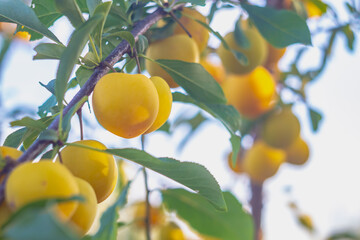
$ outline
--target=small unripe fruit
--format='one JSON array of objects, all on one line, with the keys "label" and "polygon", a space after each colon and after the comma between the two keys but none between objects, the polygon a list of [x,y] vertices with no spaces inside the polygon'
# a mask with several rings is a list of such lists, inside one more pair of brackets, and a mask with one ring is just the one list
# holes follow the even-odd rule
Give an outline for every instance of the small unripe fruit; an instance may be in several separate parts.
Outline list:
[{"label": "small unripe fruit", "polygon": [[266,143],[276,148],[286,148],[292,144],[300,135],[300,123],[296,116],[292,113],[291,108],[285,108],[280,111],[278,111],[269,116],[264,122],[261,136]]},{"label": "small unripe fruit", "polygon": [[267,48],[266,42],[265,40],[254,26],[250,26],[246,21],[242,23],[243,28],[243,32],[247,39],[250,45],[250,48],[244,48],[238,45],[233,32],[227,34],[224,38],[230,48],[242,53],[246,56],[248,61],[248,65],[244,65],[239,62],[235,57],[232,52],[228,50],[221,44],[218,50],[218,54],[221,59],[224,66],[228,73],[239,74],[245,74],[249,73],[259,66],[263,64],[266,59],[268,53]]}]

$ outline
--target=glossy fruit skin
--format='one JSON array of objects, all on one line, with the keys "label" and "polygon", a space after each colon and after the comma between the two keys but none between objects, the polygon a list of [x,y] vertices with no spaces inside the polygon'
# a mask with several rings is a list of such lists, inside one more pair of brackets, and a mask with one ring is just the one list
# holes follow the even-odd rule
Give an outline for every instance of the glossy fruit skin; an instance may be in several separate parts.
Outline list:
[{"label": "glossy fruit skin", "polygon": [[82,236],[86,234],[91,227],[95,219],[96,214],[97,210],[97,199],[94,190],[88,182],[79,178],[75,177],[75,179],[78,185],[80,193],[79,194],[85,199],[84,202],[79,202],[78,206],[76,210],[72,216],[70,220],[71,226],[74,227],[76,232]]},{"label": "glossy fruit skin", "polygon": [[173,222],[170,222],[161,227],[159,235],[159,240],[185,240],[185,237],[181,229],[177,224]]},{"label": "glossy fruit skin", "polygon": [[[199,23],[192,19],[183,15],[179,20],[189,32],[196,43],[198,47],[200,53],[206,48],[209,37],[209,31]],[[208,23],[208,22],[207,18],[200,13],[194,9],[186,8],[184,8],[181,12],[185,14],[191,16],[197,20],[202,21],[200,22]],[[177,23],[174,29],[174,34],[182,34],[188,36],[187,34],[182,27],[178,24]]]},{"label": "glossy fruit skin", "polygon": [[157,90],[159,99],[159,108],[157,116],[154,122],[151,126],[145,133],[146,134],[150,133],[156,130],[162,126],[167,120],[168,119],[171,112],[172,104],[173,100],[171,91],[169,86],[164,79],[160,77],[155,76],[150,78]]},{"label": "glossy fruit skin", "polygon": [[153,124],[158,114],[159,108],[159,99],[157,90],[152,81],[144,75],[138,74],[110,73],[101,78],[94,88],[92,102],[95,115],[99,123],[107,130],[118,136],[125,138],[133,138],[142,134]]},{"label": "glossy fruit skin", "polygon": [[260,116],[268,111],[273,108],[276,102],[277,96],[276,89],[276,85],[275,81],[272,76],[265,68],[260,66],[255,69],[254,71],[249,74],[245,75],[229,75],[221,86],[227,99],[229,104],[233,105],[239,112],[240,114],[249,119],[254,119]]},{"label": "glossy fruit skin", "polygon": [[300,123],[296,116],[292,113],[291,108],[287,108],[277,111],[270,115],[264,122],[261,134],[262,139],[268,144],[273,147],[278,148],[282,148],[284,149],[291,145],[300,135]]},{"label": "glossy fruit skin", "polygon": [[233,165],[232,160],[232,154],[234,153],[230,152],[228,155],[227,160],[228,165],[231,170],[235,173],[240,174],[238,173],[242,173],[244,172],[243,168],[242,164],[243,166],[242,160],[238,157],[237,157],[235,166]]},{"label": "glossy fruit skin", "polygon": [[232,53],[228,50],[221,44],[217,50],[218,54],[221,59],[224,66],[228,73],[239,74],[245,74],[249,73],[259,66],[263,64],[267,57],[268,51],[266,42],[264,38],[260,34],[254,26],[250,26],[246,23],[242,23],[244,33],[250,43],[250,47],[246,49],[241,47],[236,43],[233,32],[229,33],[225,35],[224,39],[227,43],[231,49],[233,49],[242,53],[247,57],[248,61],[248,65],[244,65],[239,62]]},{"label": "glossy fruit skin", "polygon": [[[67,167],[71,171],[73,175],[86,181],[92,186],[96,194],[98,204],[99,203],[105,200],[114,190],[118,176],[118,172],[114,157],[112,155],[85,148],[71,146],[67,146],[60,151],[63,165]],[[102,150],[106,149],[106,146],[95,140],[81,140],[74,143]],[[60,161],[59,157],[57,157],[56,162]]]},{"label": "glossy fruit skin", "polygon": [[256,141],[252,147],[246,152],[244,157],[243,164],[244,170],[249,176],[252,181],[258,184],[262,183],[267,179],[275,175],[278,170],[280,166],[285,160],[286,155],[284,151],[280,149],[273,148],[269,146],[265,143],[261,141]]},{"label": "glossy fruit skin", "polygon": [[[147,57],[154,60],[161,59],[181,60],[181,61],[198,63],[200,59],[199,49],[198,48],[195,41],[186,35],[181,34],[179,35],[174,35],[170,37],[151,43],[148,48],[146,54]],[[175,88],[179,86],[169,74],[158,64],[148,60],[145,61],[146,69],[151,76],[158,76],[164,79],[168,84],[171,88]]]},{"label": "glossy fruit skin", "polygon": [[208,59],[206,58],[204,58],[200,60],[200,63],[211,76],[220,84],[226,79],[226,73],[224,68],[222,64],[216,64]]},{"label": "glossy fruit skin", "polygon": [[286,149],[286,153],[287,155],[286,162],[296,165],[303,165],[307,162],[309,158],[310,152],[308,145],[301,137],[299,137],[287,148]]},{"label": "glossy fruit skin", "polygon": [[[75,179],[71,173],[66,167],[59,163],[55,163],[50,161],[39,161],[41,162],[33,163],[27,162],[16,167],[10,174],[6,183],[5,197],[7,205],[13,210],[16,210],[25,205],[34,201],[49,198],[68,198],[79,194],[79,189]],[[71,201],[69,202],[59,203],[55,205],[55,212],[61,221],[67,221],[75,211],[78,205],[78,201]]]}]

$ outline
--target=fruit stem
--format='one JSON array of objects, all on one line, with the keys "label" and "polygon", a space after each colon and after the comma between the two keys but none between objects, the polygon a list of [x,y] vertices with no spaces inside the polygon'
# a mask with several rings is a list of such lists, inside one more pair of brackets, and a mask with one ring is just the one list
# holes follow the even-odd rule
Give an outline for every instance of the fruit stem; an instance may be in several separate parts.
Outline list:
[{"label": "fruit stem", "polygon": [[[145,220],[146,232],[146,238],[147,240],[151,240],[151,236],[150,219],[150,205],[149,198],[150,192],[148,184],[148,177],[145,166],[144,168],[143,166],[143,171],[144,179],[145,191],[146,195],[145,197],[146,207],[145,211],[146,211],[144,222]],[[141,135],[141,147],[144,152],[145,146],[145,135]]]},{"label": "fruit stem", "polygon": [[179,20],[172,11],[169,12],[170,16],[174,19],[172,20],[175,20],[178,25],[179,23],[179,25],[186,33],[191,39],[192,37],[192,36],[188,30],[186,28]]},{"label": "fruit stem", "polygon": [[83,140],[84,139],[83,132],[83,125],[82,112],[82,108],[79,108],[78,112],[77,110],[78,119],[79,117],[80,132],[80,140]]},{"label": "fruit stem", "polygon": [[255,233],[255,240],[260,240],[262,239],[261,220],[262,215],[263,199],[262,191],[263,187],[263,184],[257,184],[252,181],[250,182],[252,195],[251,197],[250,204],[252,209],[252,213],[254,221]]},{"label": "fruit stem", "polygon": [[[136,48],[133,48],[133,51],[137,66],[138,72],[140,75],[141,73],[141,68],[138,53],[137,55],[137,51]],[[142,142],[143,144],[143,139],[144,135],[141,136]]]}]

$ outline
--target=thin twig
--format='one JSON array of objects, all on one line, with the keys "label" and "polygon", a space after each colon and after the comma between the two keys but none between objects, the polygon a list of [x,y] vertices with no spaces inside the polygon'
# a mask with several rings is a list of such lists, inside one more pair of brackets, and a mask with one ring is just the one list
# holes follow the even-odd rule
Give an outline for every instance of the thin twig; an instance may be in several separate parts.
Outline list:
[{"label": "thin twig", "polygon": [[[151,228],[150,221],[151,217],[150,206],[149,198],[150,192],[148,184],[148,177],[145,166],[143,169],[144,181],[146,197],[145,196],[146,208],[145,217],[144,222],[145,220],[146,234],[146,238],[147,240],[151,240]],[[141,135],[141,147],[144,152],[145,149],[145,135]]]},{"label": "thin twig", "polygon": [[[119,61],[122,56],[126,53],[130,52],[130,46],[127,41],[123,40],[109,55],[107,58],[96,67],[93,73],[88,80],[79,91],[72,99],[66,107],[64,108],[63,113],[64,117],[84,96],[89,96],[92,92],[96,84],[100,79],[102,77],[109,72],[110,68],[108,67],[106,63],[112,66]],[[135,41],[137,41],[140,35],[144,34],[150,27],[165,16],[168,14],[162,8],[158,8],[158,9],[143,19],[135,23],[132,31],[131,32],[134,37]],[[52,141],[42,139],[42,140],[37,139],[21,156],[17,161],[18,163],[22,163],[36,158]],[[47,129],[51,130],[58,130],[59,120],[57,116]],[[4,180],[0,187],[0,204],[4,199]],[[175,10],[184,6],[180,3],[174,7]]]},{"label": "thin twig", "polygon": [[186,28],[181,22],[175,15],[172,11],[169,12],[170,16],[174,19],[172,20],[175,20],[178,25],[179,23],[179,25],[186,33],[191,39],[192,37],[192,36],[188,30]]}]

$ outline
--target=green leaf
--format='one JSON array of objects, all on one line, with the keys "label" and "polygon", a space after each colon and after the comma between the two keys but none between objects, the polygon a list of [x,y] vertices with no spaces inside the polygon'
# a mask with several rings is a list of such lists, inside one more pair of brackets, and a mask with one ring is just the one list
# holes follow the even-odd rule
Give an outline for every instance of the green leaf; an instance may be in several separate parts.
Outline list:
[{"label": "green leaf", "polygon": [[80,9],[75,0],[54,0],[57,10],[59,11],[68,18],[72,25],[76,28],[80,27],[84,22],[85,21],[83,17]]},{"label": "green leaf", "polygon": [[105,39],[114,37],[118,37],[122,38],[118,40],[119,44],[122,40],[122,39],[126,40],[129,44],[131,48],[131,52],[135,44],[135,39],[131,32],[127,31],[119,31],[114,33],[113,33],[107,36]]},{"label": "green leaf", "polygon": [[132,181],[128,181],[128,182],[122,190],[118,198],[113,205],[108,208],[103,214],[100,220],[100,227],[96,234],[85,239],[88,240],[116,240],[117,234],[118,224],[117,226],[118,214],[118,210],[125,206],[127,202],[127,197],[130,185]]},{"label": "green leaf", "polygon": [[239,113],[234,107],[230,105],[218,104],[207,104],[199,102],[195,100],[191,97],[182,93],[178,92],[174,92],[176,93],[173,93],[173,101],[176,102],[180,102],[193,104],[199,107],[210,114],[217,119],[221,121],[224,126],[233,134],[235,134],[239,130],[241,126],[242,120],[240,117]]},{"label": "green leaf", "polygon": [[87,9],[88,9],[90,16],[93,16],[94,14],[94,12],[97,6],[103,2],[100,0],[86,0]]},{"label": "green leaf", "polygon": [[56,80],[54,79],[50,81],[49,81],[47,85],[46,83],[46,85],[40,82],[39,83],[40,85],[47,89],[50,93],[55,94],[55,84]]},{"label": "green leaf", "polygon": [[250,47],[250,43],[246,36],[241,28],[241,19],[240,19],[236,22],[234,30],[234,37],[237,45],[244,49],[249,49]]},{"label": "green leaf", "polygon": [[146,52],[147,47],[148,49],[149,42],[148,44],[148,39],[143,35],[139,35],[138,40],[136,43],[137,52],[138,54],[142,54]]},{"label": "green leaf", "polygon": [[102,18],[100,22],[99,22],[91,35],[93,36],[94,40],[96,46],[100,48],[100,56],[102,56],[102,52],[101,47],[103,31],[105,23],[106,20],[112,4],[111,0],[110,2],[107,2],[99,4],[95,9],[93,14],[96,15],[102,16]]},{"label": "green leaf", "polygon": [[49,129],[45,129],[45,130],[41,132],[38,138],[39,140],[43,140],[50,141],[54,143],[58,141],[59,139],[59,137],[57,131],[56,131]]},{"label": "green leaf", "polygon": [[[36,120],[25,120],[23,123],[20,119],[19,124],[20,125],[27,125],[27,127],[25,127],[26,131],[21,140],[20,144],[23,143],[23,147],[26,149],[34,142],[41,132],[47,128],[53,120],[55,116],[51,116],[49,117],[44,117],[40,119]],[[39,123],[37,123],[33,122],[35,121]],[[34,127],[31,126],[34,125]]]},{"label": "green leaf", "polygon": [[190,96],[198,101],[205,103],[211,103],[215,104],[224,103],[227,101],[225,97],[221,87],[207,71],[200,64],[196,63],[191,63],[178,60],[173,60],[159,59],[154,62],[159,64],[162,68],[168,72],[175,81],[177,83],[186,90]]},{"label": "green leaf", "polygon": [[177,160],[169,158],[156,158],[149,154],[141,150],[125,148],[126,149],[107,149],[106,152],[134,162],[161,174],[195,191],[199,194],[204,197],[215,206],[219,210],[226,210],[226,205],[223,198],[219,184],[207,169],[203,166],[196,163],[186,162],[181,162]]},{"label": "green leaf", "polygon": [[247,4],[242,4],[242,6],[248,13],[250,18],[254,23],[257,28],[262,35],[269,43],[278,48],[283,48],[291,44],[297,43],[301,43],[307,45],[311,45],[311,37],[310,32],[305,20],[292,11],[284,10],[278,10],[268,7],[260,7]]},{"label": "green leaf", "polygon": [[347,40],[347,46],[349,51],[353,51],[354,50],[354,46],[355,36],[353,31],[350,27],[350,25],[348,25],[344,26],[341,30],[342,32],[345,36]]},{"label": "green leaf", "polygon": [[60,222],[52,213],[50,209],[55,203],[60,202],[74,200],[78,200],[81,198],[77,197],[76,198],[64,199],[53,199],[43,200],[31,203],[23,207],[13,214],[7,222],[3,226],[1,232],[1,237],[6,239],[17,240],[50,240],[78,240],[74,232],[64,224]]},{"label": "green leaf", "polygon": [[45,59],[60,59],[62,55],[66,48],[65,46],[57,44],[47,43],[41,43],[34,48],[34,49],[37,53],[33,58],[34,60]]},{"label": "green leaf", "polygon": [[37,120],[35,120],[29,117],[25,117],[20,120],[13,121],[10,123],[11,127],[18,126],[24,126],[30,128],[41,130],[42,130],[46,129],[46,125],[42,122]]},{"label": "green leaf", "polygon": [[185,221],[195,230],[203,235],[215,237],[222,240],[254,240],[254,229],[252,217],[249,213],[245,212],[240,202],[231,193],[227,192],[223,193],[228,208],[228,212],[220,212],[215,209],[207,202],[199,196],[182,189],[170,189],[162,191],[163,202],[166,208],[177,213],[177,216]]},{"label": "green leaf", "polygon": [[55,90],[56,96],[59,106],[62,106],[62,103],[66,90],[67,83],[75,64],[76,64],[80,55],[88,40],[89,35],[96,26],[101,20],[101,16],[97,15],[91,18],[76,30],[72,35],[69,43],[66,49],[62,55],[60,61],[57,72],[56,79]]},{"label": "green leaf", "polygon": [[220,33],[212,29],[209,25],[209,24],[203,22],[188,15],[186,15],[186,16],[191,18],[199,23],[204,27],[214,34],[221,42],[225,49],[231,51],[234,56],[241,64],[246,65],[248,64],[248,60],[246,56],[242,53],[236,50],[230,48],[230,47]]},{"label": "green leaf", "polygon": [[316,132],[318,130],[320,122],[321,122],[322,118],[322,114],[320,113],[316,110],[312,108],[308,107],[309,114],[311,122],[312,128],[313,131]]},{"label": "green leaf", "polygon": [[189,3],[193,5],[205,6],[205,0],[180,0],[176,1],[176,4],[185,3]]},{"label": "green leaf", "polygon": [[94,70],[90,69],[88,69],[84,67],[82,67],[82,66],[78,68],[75,74],[76,76],[76,78],[81,88],[84,84],[85,84],[85,82],[89,79],[92,74],[93,74]]},{"label": "green leaf", "polygon": [[6,138],[3,145],[6,146],[10,147],[17,148],[21,145],[22,140],[27,130],[27,128],[21,128],[13,132],[9,135]]},{"label": "green leaf", "polygon": [[[48,28],[53,25],[56,20],[63,16],[56,8],[54,0],[33,0],[32,2],[32,6],[35,13],[41,22]],[[31,29],[25,28],[26,32],[27,30],[31,35],[31,41],[40,39],[44,36],[43,35],[33,31]]]},{"label": "green leaf", "polygon": [[52,108],[55,106],[56,106],[57,102],[56,97],[53,95],[49,97],[42,105],[38,107],[38,111],[37,113],[41,118],[46,117],[48,113],[50,113]]},{"label": "green leaf", "polygon": [[233,134],[231,134],[230,140],[232,148],[232,162],[233,166],[236,166],[237,162],[236,164],[238,154],[241,147],[241,137],[237,135]]},{"label": "green leaf", "polygon": [[58,43],[61,44],[58,38],[50,31],[48,29],[39,19],[31,8],[26,5],[23,1],[19,0],[0,0],[0,17],[3,17],[11,21],[24,26],[36,32],[41,34]]}]

